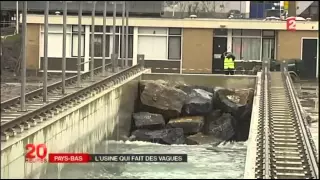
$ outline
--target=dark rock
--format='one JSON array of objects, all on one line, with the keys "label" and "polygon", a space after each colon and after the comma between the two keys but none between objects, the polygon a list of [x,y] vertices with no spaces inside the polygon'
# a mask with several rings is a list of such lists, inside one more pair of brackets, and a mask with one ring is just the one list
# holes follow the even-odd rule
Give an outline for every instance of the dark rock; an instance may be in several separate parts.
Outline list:
[{"label": "dark rock", "polygon": [[242,112],[240,116],[235,118],[236,119],[234,123],[235,131],[235,135],[233,139],[233,140],[238,141],[245,141],[248,139],[250,128],[251,119],[252,107],[251,105],[247,104],[245,107],[244,111]]},{"label": "dark rock", "polygon": [[188,86],[190,85],[176,85],[178,86],[174,86],[179,89],[180,89],[186,93],[189,94],[193,91],[191,90],[197,89],[201,89],[205,91],[209,92],[213,94],[214,93],[214,89],[213,87],[209,87],[196,85]]},{"label": "dark rock", "polygon": [[248,104],[252,104],[253,103],[254,93],[254,89],[250,88],[248,89],[243,89],[235,90],[234,96],[238,96],[239,101],[237,102],[242,105]]},{"label": "dark rock", "polygon": [[158,84],[155,82],[147,82],[145,85],[144,89],[140,95],[141,104],[143,105],[141,109],[141,111],[146,111],[152,113],[162,114],[165,119],[166,120],[170,120],[169,119],[178,117],[180,114],[187,97],[187,94],[181,90],[166,86],[162,84]]},{"label": "dark rock", "polygon": [[172,129],[168,129],[156,130],[152,131],[143,129],[139,129],[133,132],[130,138],[133,141],[145,141],[155,143],[172,145],[170,144],[183,144],[185,143],[185,139],[184,135],[183,130],[182,128],[170,128]]},{"label": "dark rock", "polygon": [[198,133],[194,135],[188,136],[186,139],[186,144],[189,145],[194,145],[211,144],[216,144],[221,142],[221,140],[217,139],[215,139],[211,136],[205,135],[200,132],[201,133]]},{"label": "dark rock", "polygon": [[201,131],[204,124],[204,118],[200,116],[191,116],[189,117],[185,117],[174,119],[172,119],[168,122],[167,127],[170,128],[182,128],[184,133],[188,135],[197,133]]},{"label": "dark rock", "polygon": [[234,136],[235,132],[234,128],[232,124],[234,122],[234,118],[228,113],[223,113],[216,121],[212,121],[209,125],[209,132],[207,133],[217,138],[226,141],[230,140],[233,136]]},{"label": "dark rock", "polygon": [[212,110],[212,98],[213,94],[204,90],[200,89],[193,89],[189,95],[188,93],[188,98],[186,101],[186,102],[183,107],[183,111],[182,114],[185,115],[193,115],[195,116],[200,115],[204,115],[208,113]]},{"label": "dark rock", "polygon": [[216,109],[218,110],[215,110],[211,112],[206,116],[205,115],[205,120],[204,124],[203,131],[204,134],[208,134],[210,130],[209,127],[210,123],[214,121],[218,121],[216,120],[222,115],[222,111],[220,109]]},{"label": "dark rock", "polygon": [[168,84],[166,81],[162,80],[154,80],[156,81],[152,80],[142,80],[140,81],[139,82],[139,88],[140,92],[139,90],[140,94],[141,94],[145,88],[145,86],[149,83],[154,83],[163,85],[167,86]]},{"label": "dark rock", "polygon": [[165,124],[165,121],[162,115],[160,114],[155,114],[147,112],[139,112],[133,114],[134,124],[135,122],[135,127],[139,129],[149,129],[151,130],[160,129],[164,128]]},{"label": "dark rock", "polygon": [[214,94],[213,99],[213,103],[216,109],[220,109],[224,112],[227,113],[231,113],[232,115],[237,117],[238,116],[243,112],[245,105],[240,104],[229,99],[228,96],[236,94],[235,93],[235,92],[231,90],[227,89],[217,89]]},{"label": "dark rock", "polygon": [[152,142],[152,140],[151,140],[149,135],[148,134],[150,131],[151,133],[151,130],[143,129],[138,129],[132,132],[130,137],[129,138],[130,141],[141,141]]}]

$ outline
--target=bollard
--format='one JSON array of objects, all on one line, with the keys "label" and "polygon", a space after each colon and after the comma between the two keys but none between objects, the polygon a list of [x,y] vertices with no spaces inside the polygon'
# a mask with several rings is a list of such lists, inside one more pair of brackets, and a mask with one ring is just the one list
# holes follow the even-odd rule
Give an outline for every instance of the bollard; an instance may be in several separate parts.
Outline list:
[{"label": "bollard", "polygon": [[123,1],[122,4],[122,23],[121,38],[121,54],[120,52],[121,56],[120,56],[121,58],[121,62],[120,67],[123,68],[125,67],[125,1]]},{"label": "bollard", "polygon": [[21,71],[21,96],[20,100],[21,108],[20,110],[22,111],[26,111],[25,103],[26,77],[26,55],[27,37],[27,25],[26,21],[27,9],[27,1],[23,1],[23,5],[22,22],[22,47],[21,45],[22,50],[22,54]]},{"label": "bollard", "polygon": [[95,13],[96,5],[96,1],[93,1],[92,4],[93,5],[92,8],[91,25],[91,58],[90,65],[91,63],[90,75],[90,79],[93,83],[94,79],[94,68],[95,70],[94,63],[94,40],[95,24]]},{"label": "bollard", "polygon": [[106,42],[105,44],[106,40],[106,13],[107,5],[107,1],[104,1],[103,17],[103,33],[102,46],[103,44],[102,51],[102,76],[106,76],[105,71],[106,66],[105,63],[106,50],[105,52],[106,46]]},{"label": "bollard", "polygon": [[67,2],[65,1],[62,3],[64,4],[63,17],[63,34],[62,51],[62,94],[66,94],[65,93],[66,84],[65,86],[66,73],[66,38],[67,22]]},{"label": "bollard", "polygon": [[145,63],[144,65],[145,61],[144,63],[145,55],[143,54],[138,54],[137,56],[138,64],[140,64],[141,68],[145,68],[144,67]]},{"label": "bollard", "polygon": [[118,54],[111,54],[111,60],[113,65],[114,63],[114,66],[112,66],[112,72],[116,72],[114,73],[118,72]]},{"label": "bollard", "polygon": [[129,14],[129,3],[130,3],[129,1],[125,1],[125,15],[126,23],[125,21],[126,26],[125,29],[126,33],[124,34],[126,35],[125,42],[126,40],[125,45],[125,67],[129,67],[128,60],[128,44],[129,34],[128,36],[129,32],[129,23],[128,25],[129,21],[128,22]]},{"label": "bollard", "polygon": [[[112,33],[113,31],[112,36],[113,41],[112,44],[113,44],[112,47],[112,54],[116,54],[116,2],[113,2],[113,28]],[[112,58],[113,62],[112,60],[112,71],[115,72],[117,66],[115,63],[116,63],[115,58]],[[116,56],[114,55],[113,55],[114,57]]]},{"label": "bollard", "polygon": [[280,70],[283,71],[284,71],[285,68],[288,72],[288,63],[286,61],[282,61],[280,65]]},{"label": "bollard", "polygon": [[48,82],[47,84],[48,76],[48,72],[47,74],[48,66],[48,25],[49,7],[49,1],[46,1],[45,11],[45,15],[44,24],[45,24],[44,29],[44,53],[43,70],[43,102],[45,102],[46,103],[48,99],[47,96],[47,88]]},{"label": "bollard", "polygon": [[315,111],[318,112],[319,104],[319,94],[318,90],[319,92],[319,88],[317,85],[316,92],[315,107]]},{"label": "bollard", "polygon": [[81,62],[81,51],[82,53],[81,48],[82,48],[81,43],[82,27],[82,21],[81,23],[82,17],[82,12],[83,6],[82,1],[79,1],[79,5],[78,18],[78,49],[77,66],[77,87],[81,87],[81,65],[82,67]]}]

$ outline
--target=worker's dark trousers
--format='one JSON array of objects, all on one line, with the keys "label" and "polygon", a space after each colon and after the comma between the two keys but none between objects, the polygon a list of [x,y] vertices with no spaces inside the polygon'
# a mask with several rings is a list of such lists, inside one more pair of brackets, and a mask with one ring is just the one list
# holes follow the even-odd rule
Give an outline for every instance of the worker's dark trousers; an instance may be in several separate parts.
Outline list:
[{"label": "worker's dark trousers", "polygon": [[234,75],[234,69],[228,68],[229,69],[224,69],[225,73],[225,75]]}]

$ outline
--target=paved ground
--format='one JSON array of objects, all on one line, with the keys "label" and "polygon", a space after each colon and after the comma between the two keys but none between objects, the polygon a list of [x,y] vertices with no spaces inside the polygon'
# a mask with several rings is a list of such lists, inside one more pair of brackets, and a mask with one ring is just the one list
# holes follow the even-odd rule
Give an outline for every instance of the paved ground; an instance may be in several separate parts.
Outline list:
[{"label": "paved ground", "polygon": [[[21,87],[20,82],[20,77],[15,76],[13,73],[7,72],[2,72],[1,79],[1,102],[8,100],[15,97],[20,96]],[[42,77],[30,76],[31,77],[27,77],[26,93],[37,89],[42,87],[43,78]],[[54,75],[50,74],[49,76],[48,74],[48,85],[52,84],[56,82],[61,81],[61,76],[60,74]]]},{"label": "paved ground", "polygon": [[297,85],[296,85],[298,93],[299,91],[300,101],[302,106],[308,115],[310,115],[312,123],[311,122],[310,129],[311,133],[313,137],[314,142],[317,148],[318,154],[319,156],[319,98],[318,94],[319,94],[318,90],[319,86],[318,82],[312,82],[304,81]]}]

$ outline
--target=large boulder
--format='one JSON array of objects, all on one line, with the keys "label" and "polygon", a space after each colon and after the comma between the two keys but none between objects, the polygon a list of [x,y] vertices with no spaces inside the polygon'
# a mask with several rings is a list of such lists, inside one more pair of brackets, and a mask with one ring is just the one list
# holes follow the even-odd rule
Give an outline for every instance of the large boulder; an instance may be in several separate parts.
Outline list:
[{"label": "large boulder", "polygon": [[194,145],[211,144],[216,144],[221,142],[221,140],[213,138],[212,136],[204,135],[203,133],[199,132],[199,133],[192,135],[188,136],[186,139],[186,144],[189,145]]},{"label": "large boulder", "polygon": [[152,142],[153,140],[148,133],[152,132],[150,131],[152,130],[144,129],[138,129],[132,132],[130,137],[129,138],[130,141],[139,141]]},{"label": "large boulder", "polygon": [[227,113],[223,113],[217,120],[213,121],[209,124],[209,130],[208,134],[211,135],[216,138],[220,139],[224,141],[228,141],[229,140],[234,136],[235,132],[233,124],[234,120],[234,119],[231,114]]},{"label": "large boulder", "polygon": [[150,83],[154,83],[163,85],[167,86],[168,84],[169,83],[163,80],[142,80],[140,81],[139,82],[139,90],[140,94],[142,93],[145,88],[146,85]]},{"label": "large boulder", "polygon": [[[250,88],[246,89],[237,89],[235,90],[233,95],[234,99],[238,99],[235,101],[233,101],[242,105],[251,104],[253,103],[254,93],[254,89]],[[231,99],[230,97],[229,99]]]},{"label": "large boulder", "polygon": [[240,115],[244,110],[245,109],[245,105],[235,102],[235,98],[229,98],[233,96],[234,96],[235,92],[231,90],[227,89],[222,89],[222,88],[216,90],[213,97],[213,103],[216,109],[220,109],[224,112],[226,113],[230,113],[234,116],[236,117]]},{"label": "large boulder", "polygon": [[134,113],[133,116],[134,123],[136,128],[141,129],[148,129],[152,130],[165,128],[164,127],[165,125],[165,121],[162,115],[161,114],[157,114],[146,112],[137,112],[139,113]]},{"label": "large boulder", "polygon": [[248,139],[250,128],[251,119],[252,107],[250,104],[247,104],[244,110],[240,116],[235,118],[235,125],[234,123],[235,131],[235,135],[233,139],[233,140],[238,141],[245,141]]},{"label": "large boulder", "polygon": [[193,89],[188,95],[188,97],[183,107],[182,114],[185,115],[190,116],[205,115],[209,113],[212,109],[212,100],[213,94],[202,89]]},{"label": "large boulder", "polygon": [[169,128],[171,129],[154,130],[154,131],[142,129],[139,129],[133,132],[129,139],[132,141],[144,141],[162,144],[169,144],[167,145],[176,144],[184,144],[185,142],[185,137],[182,128]]},{"label": "large boulder", "polygon": [[184,117],[173,119],[170,120],[167,125],[167,128],[182,128],[184,132],[184,134],[188,135],[195,134],[201,131],[204,124],[204,118],[201,116],[191,116],[189,117]]},{"label": "large boulder", "polygon": [[143,90],[141,94],[140,95],[141,105],[142,103],[141,111],[146,111],[152,113],[162,114],[166,120],[177,117],[180,115],[183,106],[187,98],[187,94],[181,90],[161,84],[157,84],[156,82],[146,82]]},{"label": "large boulder", "polygon": [[197,89],[201,89],[205,91],[209,92],[213,94],[214,93],[214,89],[215,88],[211,87],[196,85],[189,85],[182,84],[174,86],[179,89],[180,89],[188,94],[189,94],[193,91],[191,90]]},{"label": "large boulder", "polygon": [[203,133],[207,135],[208,133],[209,135],[210,130],[209,126],[211,123],[212,122],[217,121],[220,117],[222,115],[222,111],[220,109],[216,109],[218,110],[215,110],[211,112],[207,115],[205,116],[205,120],[203,129]]}]

